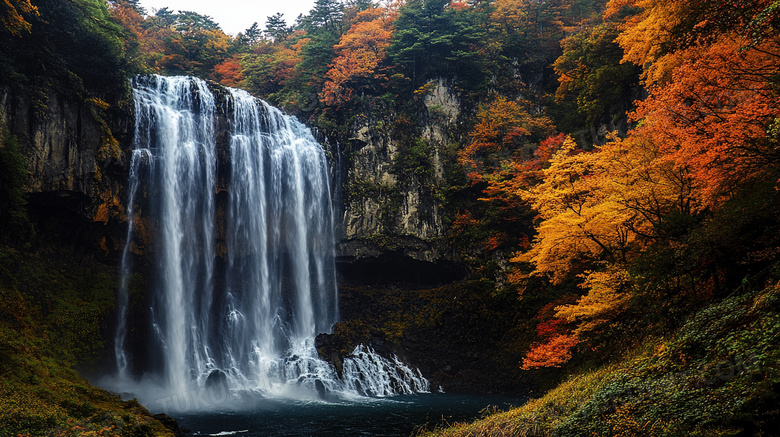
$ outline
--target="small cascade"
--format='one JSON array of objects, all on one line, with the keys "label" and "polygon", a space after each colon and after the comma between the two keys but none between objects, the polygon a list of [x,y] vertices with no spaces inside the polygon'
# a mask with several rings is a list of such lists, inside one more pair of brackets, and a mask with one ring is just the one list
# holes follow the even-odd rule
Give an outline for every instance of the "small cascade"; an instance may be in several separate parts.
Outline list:
[{"label": "small cascade", "polygon": [[[334,222],[327,161],[323,149],[303,124],[243,91],[229,88],[215,95],[205,81],[190,77],[140,76],[133,81],[136,116],[135,142],[129,181],[127,243],[122,255],[122,277],[117,302],[118,310],[115,351],[119,379],[127,381],[142,375],[172,394],[224,382],[232,392],[248,392],[277,397],[323,397],[327,394],[381,396],[428,391],[427,381],[401,363],[389,361],[362,347],[344,361],[344,378],[339,378],[334,368],[318,357],[313,341],[316,334],[329,331],[338,318],[335,266]],[[128,284],[132,271],[130,245],[140,234],[152,250],[151,296],[149,302],[147,337],[140,339],[145,356],[142,360],[127,352],[140,349],[128,343]],[[228,135],[219,134],[217,126],[225,126]]]},{"label": "small cascade", "polygon": [[343,380],[347,389],[365,396],[378,397],[392,396],[400,394],[426,393],[431,391],[429,381],[417,370],[413,370],[401,362],[394,356],[392,361],[377,354],[369,347],[359,345],[343,362]]}]

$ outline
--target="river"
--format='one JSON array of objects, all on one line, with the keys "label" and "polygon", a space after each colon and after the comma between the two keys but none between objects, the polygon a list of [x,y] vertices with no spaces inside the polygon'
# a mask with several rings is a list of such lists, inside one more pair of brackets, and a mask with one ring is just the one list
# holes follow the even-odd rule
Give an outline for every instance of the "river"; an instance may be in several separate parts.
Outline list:
[{"label": "river", "polygon": [[241,407],[234,406],[217,410],[182,413],[170,412],[184,428],[188,428],[195,436],[234,436],[238,437],[275,436],[297,437],[310,436],[326,437],[333,436],[374,436],[393,437],[410,436],[418,427],[425,426],[432,427],[438,425],[476,419],[487,406],[494,406],[504,410],[521,404],[523,400],[517,397],[486,396],[451,394],[415,394],[384,398],[358,399],[354,401],[325,402],[284,399],[260,399],[253,401],[243,401]]}]

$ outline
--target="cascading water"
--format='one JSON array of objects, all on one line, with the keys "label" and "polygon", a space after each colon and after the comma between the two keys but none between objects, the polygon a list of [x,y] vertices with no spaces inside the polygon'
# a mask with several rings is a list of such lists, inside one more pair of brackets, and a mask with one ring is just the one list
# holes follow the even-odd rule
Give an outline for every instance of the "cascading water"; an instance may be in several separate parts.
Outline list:
[{"label": "cascading water", "polygon": [[369,396],[391,396],[395,394],[409,394],[430,391],[429,383],[419,371],[412,371],[395,357],[390,361],[374,353],[372,349],[360,345],[352,353],[352,358],[345,361],[343,370],[345,384],[349,390]]},{"label": "cascading water", "polygon": [[[122,256],[123,268],[115,349],[119,377],[128,376],[132,361],[126,348],[130,246],[138,207],[150,221],[157,265],[149,316],[153,334],[146,347],[153,349],[143,367],[133,372],[150,374],[172,394],[207,385],[212,378],[223,378],[232,390],[249,390],[268,396],[284,396],[300,392],[381,396],[427,390],[427,381],[396,360],[392,363],[366,349],[357,350],[354,357],[345,359],[341,379],[331,365],[319,359],[313,343],[316,333],[327,332],[338,319],[335,271],[333,223],[327,163],[323,149],[304,125],[243,91],[230,89],[218,99],[204,81],[189,77],[142,76],[133,81],[136,116],[135,144],[129,182],[128,241]],[[217,124],[226,121],[228,137],[217,140]],[[399,375],[388,378],[383,375],[394,372]]]}]

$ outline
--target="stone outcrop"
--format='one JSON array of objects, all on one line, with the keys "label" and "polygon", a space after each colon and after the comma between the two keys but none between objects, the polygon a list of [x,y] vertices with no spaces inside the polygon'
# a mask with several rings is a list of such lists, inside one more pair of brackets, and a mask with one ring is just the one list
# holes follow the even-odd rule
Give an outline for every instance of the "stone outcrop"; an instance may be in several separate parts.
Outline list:
[{"label": "stone outcrop", "polygon": [[[394,164],[404,152],[403,145],[390,135],[387,127],[392,123],[391,114],[360,118],[352,127],[348,145],[342,152],[347,164],[342,166],[343,208],[339,213],[340,223],[337,246],[337,257],[342,264],[367,263],[397,264],[403,274],[405,262],[431,264],[427,267],[441,266],[451,261],[440,243],[443,236],[443,214],[436,196],[436,188],[445,176],[441,155],[450,140],[450,132],[456,124],[460,113],[459,98],[451,86],[442,79],[427,84],[422,103],[423,108],[421,138],[428,146],[429,170],[426,177],[404,171]],[[444,270],[451,270],[449,263]]]},{"label": "stone outcrop", "polygon": [[[0,87],[0,128],[15,136],[26,158],[29,177],[25,187],[30,207],[38,221],[49,221],[48,227],[67,226],[73,243],[83,243],[87,240],[100,246],[107,252],[115,250],[119,245],[117,224],[125,219],[122,197],[127,172],[126,157],[117,137],[126,141],[133,117],[128,111],[117,109],[106,111],[108,104],[99,100],[85,101],[53,91],[44,96],[37,96]],[[101,117],[112,113],[108,122]],[[110,229],[98,229],[107,225]]]}]

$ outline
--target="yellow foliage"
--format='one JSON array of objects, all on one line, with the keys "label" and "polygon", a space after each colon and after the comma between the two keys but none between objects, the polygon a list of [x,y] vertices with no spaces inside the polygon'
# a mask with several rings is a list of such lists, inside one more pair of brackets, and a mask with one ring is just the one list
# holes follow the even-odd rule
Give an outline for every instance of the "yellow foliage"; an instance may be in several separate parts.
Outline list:
[{"label": "yellow foliage", "polygon": [[0,26],[15,36],[21,36],[24,32],[29,32],[31,28],[31,24],[26,20],[26,16],[38,16],[39,14],[37,7],[32,5],[29,0],[0,0]]},{"label": "yellow foliage", "polygon": [[689,7],[688,3],[677,0],[611,0],[607,8],[607,15],[616,12],[620,7],[628,5],[641,8],[642,12],[628,20],[623,26],[621,34],[617,37],[616,41],[624,50],[624,56],[622,62],[630,62],[644,68],[643,77],[646,86],[664,83],[670,79],[673,69],[679,65],[680,61],[676,55],[663,52],[665,45],[671,38],[671,30],[679,24],[686,11]]},{"label": "yellow foliage", "polygon": [[537,235],[530,250],[515,257],[514,262],[530,262],[535,266],[534,274],[549,276],[553,283],[558,283],[575,270],[575,265],[605,261],[619,265],[626,263],[654,236],[654,226],[670,211],[689,212],[692,206],[691,183],[686,170],[668,161],[651,138],[646,136],[643,128],[637,128],[628,139],[612,138],[611,142],[591,152],[576,153],[576,146],[572,138],[567,138],[562,148],[553,157],[548,168],[543,171],[543,182],[519,194],[539,213],[541,221],[537,227]]},{"label": "yellow foliage", "polygon": [[603,177],[605,173],[602,151],[572,154],[576,146],[570,137],[565,140],[563,147],[553,157],[548,168],[543,171],[544,179],[542,183],[520,194],[537,210],[542,221],[537,228],[537,235],[530,251],[517,257],[512,261],[526,261],[535,264],[535,274],[549,275],[553,283],[560,283],[576,263],[585,260],[596,260],[606,257],[614,259],[619,257],[633,239],[625,224],[633,220],[636,214],[618,203],[603,188],[607,178]]},{"label": "yellow foliage", "polygon": [[220,29],[213,29],[205,31],[206,41],[205,47],[218,54],[225,54],[229,51],[232,41],[231,37],[227,35]]},{"label": "yellow foliage", "polygon": [[95,107],[105,111],[106,110],[110,107],[110,104],[105,101],[102,99],[96,97],[86,100],[89,102],[95,106]]},{"label": "yellow foliage", "polygon": [[630,296],[628,286],[630,280],[627,272],[619,267],[612,267],[603,272],[588,271],[583,276],[585,280],[580,286],[588,290],[587,294],[581,297],[575,305],[562,305],[555,308],[557,318],[562,318],[578,324],[574,332],[580,336],[607,322],[626,308]]},{"label": "yellow foliage", "polygon": [[497,0],[494,5],[494,8],[490,16],[492,22],[501,27],[507,32],[519,30],[527,24],[530,20],[528,2],[527,0]]}]

